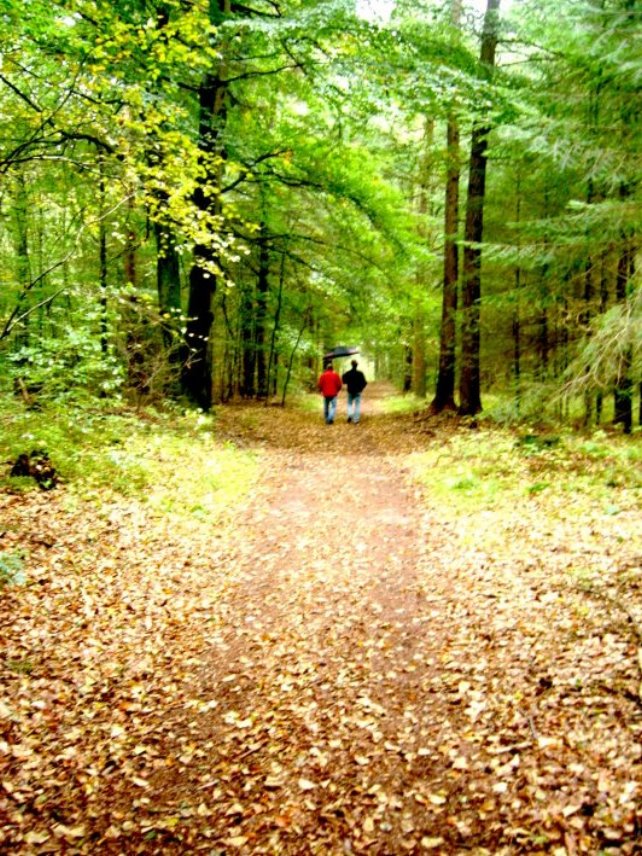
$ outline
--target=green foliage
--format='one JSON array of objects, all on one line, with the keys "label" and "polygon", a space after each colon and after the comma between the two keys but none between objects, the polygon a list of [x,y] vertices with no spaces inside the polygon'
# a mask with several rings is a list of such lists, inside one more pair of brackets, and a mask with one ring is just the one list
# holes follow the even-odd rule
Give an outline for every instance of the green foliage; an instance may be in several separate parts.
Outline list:
[{"label": "green foliage", "polygon": [[536,501],[539,494],[545,493],[549,508],[570,509],[588,502],[595,503],[606,513],[614,513],[614,491],[618,492],[620,508],[635,507],[642,497],[642,477],[639,466],[642,454],[635,442],[597,430],[589,439],[570,434],[554,435],[532,431],[526,434],[516,434],[512,430],[484,429],[477,431],[458,431],[446,443],[412,457],[412,467],[418,478],[428,487],[445,514],[451,515],[509,511],[518,515],[521,503]]},{"label": "green foliage", "polygon": [[[21,403],[4,397],[0,427],[0,454],[3,460],[13,460],[28,447],[47,447],[69,502],[89,500],[107,501],[111,494],[140,499],[156,511],[182,518],[209,519],[221,514],[248,490],[255,472],[255,463],[251,455],[216,441],[215,420],[198,412],[172,410],[159,413],[150,409],[138,414],[123,408],[116,412],[107,402],[101,410],[96,404],[80,406],[67,402],[63,407],[48,403],[39,411],[26,410]],[[9,478],[7,468],[0,482],[0,486],[14,490],[28,480]],[[27,487],[36,490],[34,482]],[[187,468],[191,477],[184,476]]]},{"label": "green foliage", "polygon": [[0,551],[0,590],[3,586],[10,585],[23,585],[26,581],[26,577],[24,573],[24,557],[22,553],[18,551],[6,551]]}]

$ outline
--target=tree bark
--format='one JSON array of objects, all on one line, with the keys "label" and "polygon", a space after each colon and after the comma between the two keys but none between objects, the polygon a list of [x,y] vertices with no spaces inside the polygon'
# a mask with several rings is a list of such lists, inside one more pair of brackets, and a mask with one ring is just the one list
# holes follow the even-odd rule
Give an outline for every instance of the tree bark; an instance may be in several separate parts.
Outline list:
[{"label": "tree bark", "polygon": [[[20,172],[17,176],[16,197],[13,209],[13,220],[15,228],[14,248],[15,258],[15,268],[16,278],[20,288],[20,292],[17,300],[18,304],[25,300],[31,287],[31,265],[29,243],[29,228],[28,219],[29,203],[26,183],[24,175]],[[18,329],[17,340],[20,344],[29,344],[29,315],[26,314],[22,326]]]},{"label": "tree bark", "polygon": [[[186,345],[189,353],[184,365],[182,383],[185,393],[197,404],[205,410],[210,410],[212,402],[212,352],[210,344],[210,335],[213,323],[212,300],[216,291],[218,262],[216,251],[209,242],[195,245],[193,263],[189,277],[188,318],[186,336]],[[221,135],[226,123],[228,86],[221,67],[214,73],[206,73],[198,91],[199,103],[199,147],[203,155],[202,162],[205,168],[205,176],[201,185],[195,190],[192,200],[197,209],[205,215],[221,215],[220,190],[222,182],[221,165],[225,156]],[[230,13],[230,0],[210,0],[210,19],[212,24],[217,25]]]},{"label": "tree bark", "polygon": [[[472,134],[466,213],[462,293],[463,314],[462,319],[462,348],[459,392],[460,396],[459,411],[461,415],[474,415],[482,409],[480,383],[480,311],[481,289],[481,251],[480,244],[483,238],[483,222],[487,159],[487,141],[490,128],[486,122],[475,124]],[[484,21],[480,58],[481,66],[489,70],[494,67],[497,42],[497,16],[500,0],[488,0]]]},{"label": "tree bark", "polygon": [[154,228],[157,250],[156,274],[159,308],[162,313],[178,313],[181,308],[181,292],[179,259],[173,234],[169,227],[155,221]]},{"label": "tree bark", "polygon": [[281,258],[276,306],[270,343],[266,385],[267,383],[268,395],[276,395],[277,387],[277,374],[278,364],[277,341],[280,328],[280,322],[283,298],[283,291],[285,272],[285,263],[286,255],[283,251]]},{"label": "tree bark", "polygon": [[254,396],[256,391],[255,383],[256,357],[254,317],[254,285],[244,284],[241,288],[240,323],[241,376],[240,387],[240,393],[245,398],[250,398]]},{"label": "tree bark", "polygon": [[[439,364],[435,395],[429,410],[434,413],[456,409],[454,396],[455,386],[456,354],[456,317],[458,301],[459,253],[457,241],[459,225],[460,138],[459,125],[454,111],[449,114],[447,122],[447,168],[445,194],[444,229],[444,252]],[[461,17],[461,0],[453,0],[451,10],[452,24],[459,29]]]},{"label": "tree bark", "polygon": [[99,181],[99,277],[101,316],[100,326],[101,336],[101,352],[105,355],[108,351],[108,302],[107,291],[108,283],[106,226],[105,222],[106,212],[106,203],[105,198],[106,192],[104,170],[104,159],[103,154],[99,152],[98,159]]},{"label": "tree bark", "polygon": [[[632,352],[630,347],[625,351],[620,364],[614,394],[614,424],[622,424],[624,433],[631,433],[633,421],[633,382],[631,378]],[[616,298],[617,302],[623,302],[627,299],[630,280],[634,273],[635,267],[635,253],[632,240],[628,237],[623,237],[624,242],[618,258],[616,281]],[[627,196],[629,192],[628,188],[621,190],[621,196]]]},{"label": "tree bark", "polygon": [[264,400],[268,394],[267,371],[266,334],[267,310],[267,303],[269,287],[269,242],[266,225],[263,221],[260,226],[259,239],[259,264],[256,295],[256,317],[255,332],[257,379],[257,397]]},{"label": "tree bark", "polygon": [[[416,274],[417,293],[414,300],[412,324],[412,373],[411,388],[418,398],[426,398],[426,340],[425,317],[425,294],[429,288],[429,270],[425,264],[419,264]],[[434,119],[426,119],[424,125],[423,151],[421,156],[417,181],[418,203],[417,208],[420,218],[419,233],[429,247],[432,243],[428,219],[433,183],[431,176],[432,164],[432,150],[434,138]]]}]

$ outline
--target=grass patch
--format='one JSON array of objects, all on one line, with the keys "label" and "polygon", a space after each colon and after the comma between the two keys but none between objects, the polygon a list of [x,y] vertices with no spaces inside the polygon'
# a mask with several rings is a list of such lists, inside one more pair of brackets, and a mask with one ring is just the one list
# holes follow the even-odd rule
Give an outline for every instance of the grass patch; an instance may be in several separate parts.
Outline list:
[{"label": "grass patch", "polygon": [[381,412],[388,414],[400,414],[411,413],[425,410],[427,406],[427,400],[419,398],[411,393],[404,394],[400,393],[385,398],[382,402]]},{"label": "grass patch", "polygon": [[436,505],[451,513],[471,513],[517,509],[521,503],[549,501],[567,509],[587,502],[598,503],[603,514],[616,514],[623,508],[639,507],[642,500],[642,452],[634,440],[597,431],[591,438],[570,434],[543,435],[495,428],[476,432],[464,431],[453,434],[444,442],[410,458],[413,471]]},{"label": "grass patch", "polygon": [[[161,413],[154,411],[133,412],[125,410],[112,412],[94,407],[63,411],[52,407],[37,411],[25,410],[21,403],[3,400],[3,413],[0,423],[0,454],[5,461],[12,461],[21,453],[37,448],[47,450],[70,499],[103,500],[112,495],[137,499],[159,512],[201,518],[216,516],[246,493],[255,477],[257,462],[255,456],[230,444],[216,443],[215,418],[194,411]],[[32,479],[9,477],[9,465],[0,477],[0,489],[15,491],[39,490]]]}]

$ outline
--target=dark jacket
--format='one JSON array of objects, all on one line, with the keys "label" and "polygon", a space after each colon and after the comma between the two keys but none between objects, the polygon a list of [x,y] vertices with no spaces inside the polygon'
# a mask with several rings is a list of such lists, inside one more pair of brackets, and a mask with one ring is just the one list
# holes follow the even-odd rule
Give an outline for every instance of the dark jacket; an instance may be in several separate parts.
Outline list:
[{"label": "dark jacket", "polygon": [[363,373],[355,368],[353,368],[343,374],[342,379],[343,383],[347,386],[348,393],[352,395],[360,394],[365,389],[367,382]]}]

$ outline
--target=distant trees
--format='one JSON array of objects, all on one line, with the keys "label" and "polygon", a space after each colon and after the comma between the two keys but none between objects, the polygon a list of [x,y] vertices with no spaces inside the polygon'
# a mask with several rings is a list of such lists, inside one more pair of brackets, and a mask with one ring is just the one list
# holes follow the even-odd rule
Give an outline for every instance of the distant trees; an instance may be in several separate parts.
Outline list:
[{"label": "distant trees", "polygon": [[489,0],[486,16],[474,15],[458,0],[398,0],[390,23],[382,25],[356,18],[353,3],[292,0],[177,4],[168,0],[35,0],[27,5],[7,0],[0,30],[6,48],[0,76],[0,359],[6,375],[41,384],[53,396],[128,391],[137,401],[185,394],[201,408],[235,396],[281,400],[291,384],[310,384],[324,348],[340,341],[363,344],[379,367],[422,397],[430,387],[432,410],[453,409],[472,415],[481,408],[483,388],[513,399],[507,410],[527,416],[555,399],[558,417],[582,408],[584,422],[614,418],[630,431],[635,421],[633,402],[642,381],[637,319],[641,122],[637,91],[642,62],[634,46],[642,12],[629,0],[562,2],[525,0],[500,19],[498,0]]}]

